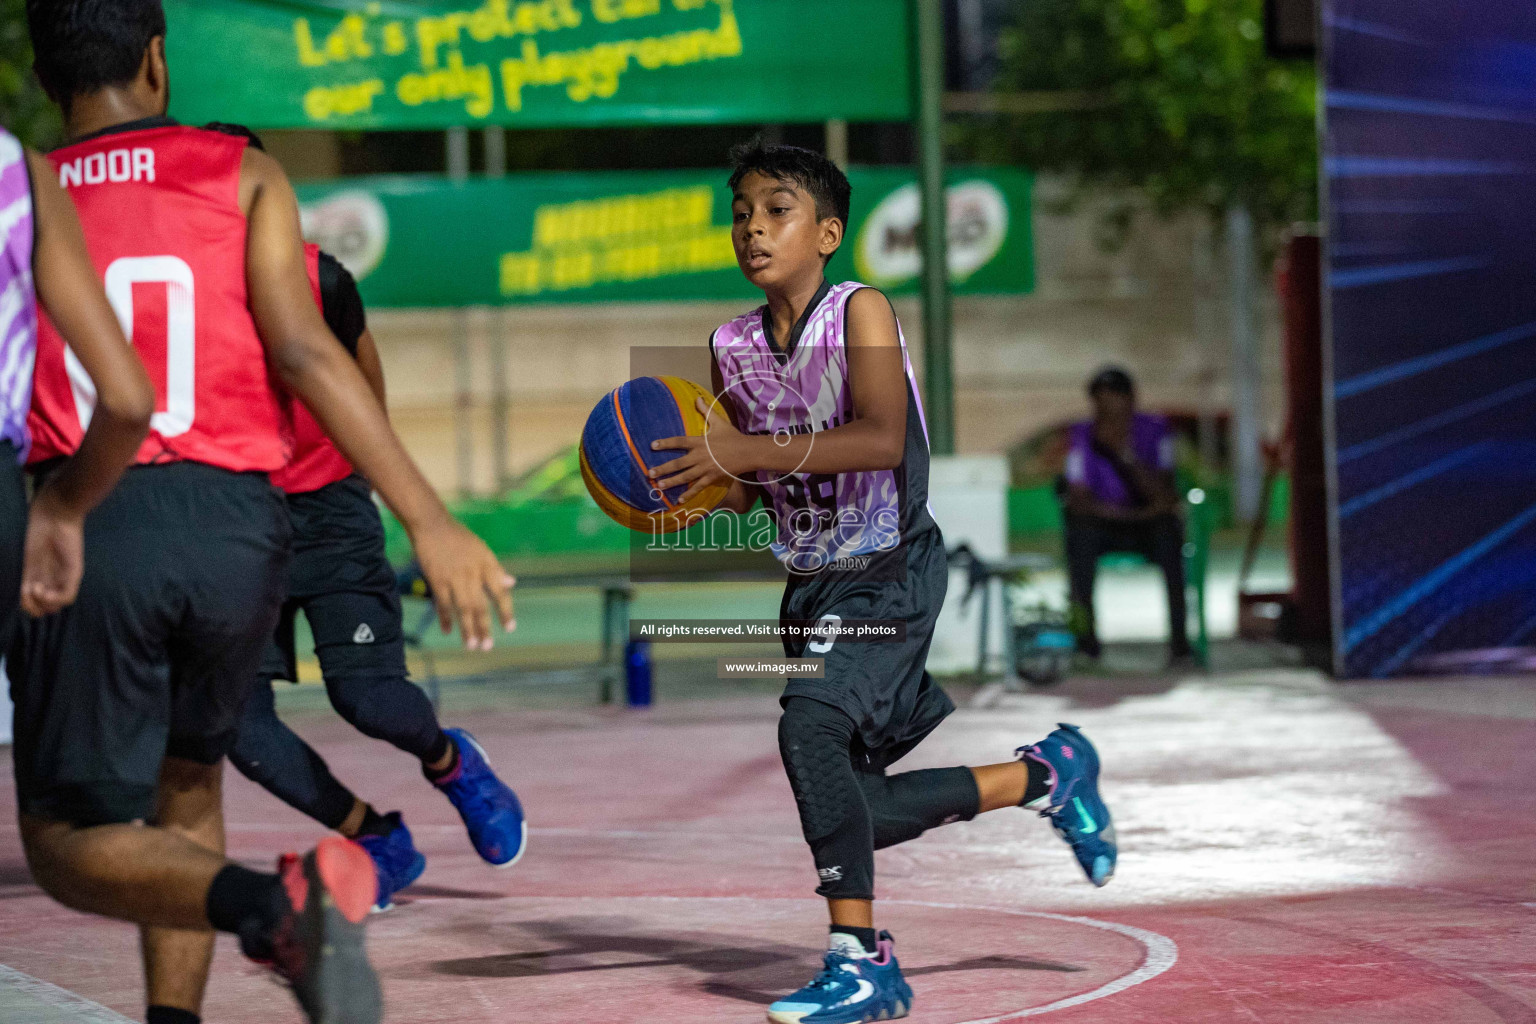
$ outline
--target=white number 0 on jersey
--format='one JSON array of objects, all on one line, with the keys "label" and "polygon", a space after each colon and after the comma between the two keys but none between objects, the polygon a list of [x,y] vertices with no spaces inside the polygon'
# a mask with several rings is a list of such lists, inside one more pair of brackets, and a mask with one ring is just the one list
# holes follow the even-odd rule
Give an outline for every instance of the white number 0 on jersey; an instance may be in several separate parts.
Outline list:
[{"label": "white number 0 on jersey", "polygon": [[[153,413],[150,426],[163,437],[176,437],[191,429],[195,414],[195,297],[193,273],[189,265],[176,256],[123,257],[110,264],[105,275],[105,291],[130,345],[134,339],[134,310],[133,289],[135,284],[163,284],[166,289],[167,326],[165,388],[165,410]],[[66,365],[82,430],[89,426],[96,399],[95,387],[74,353],[65,346]]]}]

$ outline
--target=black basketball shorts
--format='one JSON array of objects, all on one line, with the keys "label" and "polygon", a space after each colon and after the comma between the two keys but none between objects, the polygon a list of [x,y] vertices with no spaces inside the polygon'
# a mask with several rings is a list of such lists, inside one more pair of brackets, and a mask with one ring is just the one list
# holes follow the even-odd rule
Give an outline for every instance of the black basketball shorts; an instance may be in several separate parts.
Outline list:
[{"label": "black basketball shorts", "polygon": [[[860,769],[879,772],[909,752],[955,709],[952,701],[925,670],[927,657],[948,584],[947,558],[941,532],[934,526],[903,540],[902,545],[859,570],[829,569],[813,575],[791,576],[781,604],[781,619],[786,622],[881,620],[905,622],[905,639],[899,642],[863,642],[848,638],[822,639],[785,637],[785,656],[825,659],[824,678],[793,678],[787,684],[780,703],[794,696],[808,697],[844,711],[856,725],[864,750],[859,752]],[[904,559],[904,566],[893,566],[882,563],[891,559]]]},{"label": "black basketball shorts", "polygon": [[382,521],[366,481],[354,475],[311,492],[288,495],[287,502],[293,530],[293,559],[289,570],[287,594],[273,638],[262,661],[261,674],[264,678],[297,681],[295,618],[302,610],[311,630],[324,674],[377,678],[406,678],[406,668],[401,611],[395,576],[386,556]]},{"label": "black basketball shorts", "polygon": [[162,759],[170,756],[212,765],[226,756],[283,600],[291,529],[282,496],[262,474],[236,473],[193,462],[133,467],[85,523],[85,575],[76,604],[51,617],[21,620],[7,654],[15,711],[15,770],[21,813],[82,826],[145,820],[152,816]]}]

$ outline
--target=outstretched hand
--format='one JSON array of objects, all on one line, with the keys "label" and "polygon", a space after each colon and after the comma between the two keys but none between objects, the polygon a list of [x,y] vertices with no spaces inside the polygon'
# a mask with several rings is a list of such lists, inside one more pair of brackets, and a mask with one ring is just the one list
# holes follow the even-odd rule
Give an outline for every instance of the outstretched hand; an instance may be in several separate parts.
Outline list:
[{"label": "outstretched hand", "polygon": [[647,470],[657,490],[665,491],[688,484],[677,504],[685,504],[704,490],[718,486],[728,486],[757,467],[751,465],[746,443],[748,438],[736,429],[720,403],[698,398],[695,406],[706,418],[705,436],[687,436],[658,439],[651,444],[652,450],[684,450],[682,456]]},{"label": "outstretched hand", "polygon": [[450,516],[411,537],[422,573],[436,601],[440,625],[444,633],[450,633],[455,623],[459,626],[466,649],[487,651],[494,647],[489,612],[493,605],[504,630],[510,632],[516,628],[512,592],[516,581],[504,569],[484,542]]}]

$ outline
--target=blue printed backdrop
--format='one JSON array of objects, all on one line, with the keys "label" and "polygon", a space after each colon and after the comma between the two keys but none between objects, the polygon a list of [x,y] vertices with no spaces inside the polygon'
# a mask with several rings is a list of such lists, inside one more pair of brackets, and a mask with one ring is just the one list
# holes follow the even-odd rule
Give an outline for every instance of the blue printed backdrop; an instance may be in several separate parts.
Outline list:
[{"label": "blue printed backdrop", "polygon": [[1328,275],[1332,328],[1340,602],[1339,665],[1349,677],[1536,667],[1536,22],[1528,3],[1505,0],[1330,0],[1324,6],[1329,240]]}]

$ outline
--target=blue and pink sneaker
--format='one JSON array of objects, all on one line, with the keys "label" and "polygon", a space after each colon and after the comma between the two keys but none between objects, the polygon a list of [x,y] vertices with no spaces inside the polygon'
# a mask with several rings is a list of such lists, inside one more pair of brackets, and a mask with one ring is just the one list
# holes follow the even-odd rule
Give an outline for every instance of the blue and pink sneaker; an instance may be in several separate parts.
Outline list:
[{"label": "blue and pink sneaker", "polygon": [[472,843],[482,859],[499,868],[509,868],[519,860],[526,848],[527,828],[523,810],[514,792],[496,776],[483,749],[467,731],[455,727],[444,730],[459,751],[459,764],[451,774],[434,782],[456,808],[465,825]]},{"label": "blue and pink sneaker", "polygon": [[1115,871],[1118,850],[1115,828],[1109,811],[1098,790],[1099,758],[1094,745],[1073,725],[1061,723],[1058,728],[1037,744],[1016,749],[1016,754],[1021,760],[1027,758],[1045,766],[1049,772],[1050,791],[1045,798],[1041,816],[1049,818],[1057,834],[1071,847],[1078,862],[1092,883],[1101,887],[1108,883]]},{"label": "blue and pink sneaker", "polygon": [[867,954],[856,938],[838,933],[832,934],[832,946],[825,956],[823,969],[807,986],[769,1006],[768,1019],[776,1024],[859,1024],[907,1017],[912,1003],[912,991],[905,981],[894,953],[894,942],[889,932],[880,932],[876,954]]},{"label": "blue and pink sneaker", "polygon": [[393,895],[416,881],[424,871],[426,862],[424,855],[415,848],[410,831],[404,824],[400,812],[394,811],[383,817],[393,825],[390,832],[382,836],[360,836],[355,840],[369,855],[375,865],[378,881],[378,893],[373,913],[383,912],[393,908]]}]

